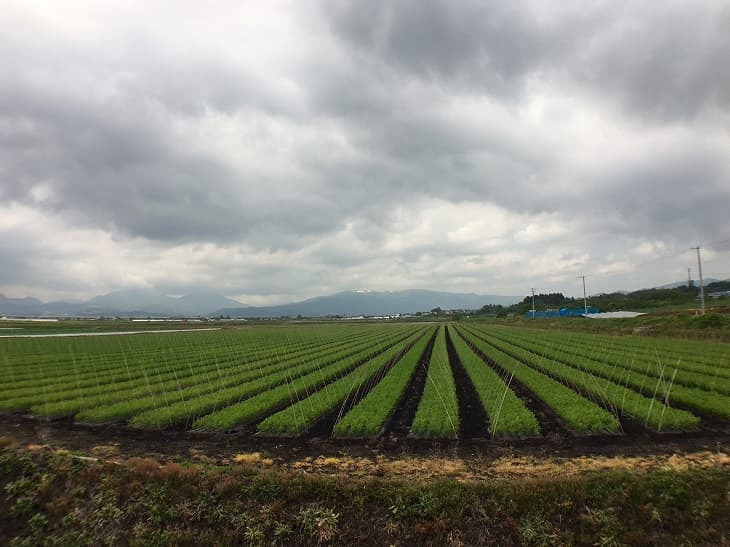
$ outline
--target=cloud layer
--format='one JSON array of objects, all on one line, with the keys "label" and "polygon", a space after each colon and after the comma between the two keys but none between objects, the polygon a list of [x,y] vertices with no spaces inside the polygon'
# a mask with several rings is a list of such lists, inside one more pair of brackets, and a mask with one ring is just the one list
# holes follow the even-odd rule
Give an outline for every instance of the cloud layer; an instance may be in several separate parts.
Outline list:
[{"label": "cloud layer", "polygon": [[730,275],[726,240],[730,235],[730,75],[725,66],[730,44],[730,6],[725,2],[565,2],[549,9],[541,2],[378,2],[266,3],[158,3],[151,7],[73,2],[58,10],[12,1],[0,9],[0,291],[13,296],[81,297],[128,286],[153,286],[175,294],[204,286],[253,303],[267,303],[360,287],[383,289],[415,287],[523,295],[531,286],[575,294],[578,275],[589,274],[594,290],[632,288],[681,279],[692,262],[689,245],[706,245],[707,272]]}]

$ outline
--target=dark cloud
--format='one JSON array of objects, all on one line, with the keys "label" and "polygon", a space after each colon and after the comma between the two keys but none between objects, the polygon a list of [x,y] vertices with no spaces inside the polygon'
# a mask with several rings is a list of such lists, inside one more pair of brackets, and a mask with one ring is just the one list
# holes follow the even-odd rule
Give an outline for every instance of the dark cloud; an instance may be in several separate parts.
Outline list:
[{"label": "dark cloud", "polygon": [[727,109],[730,104],[730,73],[725,69],[727,54],[730,49],[730,6],[725,2],[673,3],[669,2],[635,7],[627,6],[605,21],[599,32],[585,44],[586,52],[573,63],[576,80],[594,89],[595,93],[615,97],[629,111],[656,122],[691,119],[708,109]]},{"label": "dark cloud", "polygon": [[692,3],[569,2],[548,7],[525,2],[467,1],[453,2],[405,0],[398,2],[377,1],[365,3],[347,0],[322,9],[328,15],[333,32],[349,47],[378,59],[385,64],[424,79],[434,79],[450,87],[465,87],[471,92],[495,95],[508,101],[524,99],[524,88],[530,77],[582,85],[601,97],[615,100],[635,114],[658,119],[692,117],[707,107],[726,108],[730,102],[730,74],[724,68],[730,44],[730,6],[720,1]]},{"label": "dark cloud", "polygon": [[[536,268],[575,267],[576,260],[591,252],[609,254],[648,238],[682,243],[684,238],[713,240],[730,230],[724,205],[730,197],[729,167],[730,72],[724,69],[730,45],[730,6],[719,0],[695,3],[568,2],[549,7],[533,2],[378,1],[322,3],[316,11],[295,4],[266,8],[271,14],[238,12],[226,18],[192,8],[200,25],[171,29],[164,9],[126,13],[90,7],[85,18],[74,12],[41,16],[12,4],[0,26],[0,206],[18,206],[55,220],[54,229],[108,234],[116,253],[131,253],[139,270],[154,252],[159,255],[159,276],[150,270],[116,278],[114,282],[156,283],[172,289],[208,285],[250,294],[314,293],[372,281],[407,285],[409,280],[449,283],[439,264],[468,271],[475,283],[494,263],[478,259],[484,249],[475,235],[453,240],[443,234],[476,220],[469,216],[494,212],[509,230],[483,235],[503,264],[529,269],[533,254],[543,253]],[[60,255],[20,237],[29,244],[0,246],[6,286],[22,278],[41,284],[40,264],[68,264],[67,287],[75,275],[104,276],[83,268],[76,273],[73,253]],[[516,238],[533,219],[548,217],[559,225],[543,244],[537,227]],[[430,231],[430,240],[422,241],[413,225]],[[514,255],[509,255],[510,237],[519,241]],[[434,229],[427,216],[440,216]]]},{"label": "dark cloud", "polygon": [[[521,3],[487,2],[470,1],[454,3],[431,0],[391,2],[377,0],[366,4],[353,1],[340,2],[328,10],[334,32],[346,42],[359,49],[370,52],[388,63],[422,77],[454,81],[478,86],[481,91],[502,95],[518,92],[523,77],[544,60],[560,55],[570,48],[572,37],[561,32],[562,28],[549,22],[541,21]],[[576,30],[581,31],[575,15],[565,14],[563,23],[573,24]]]},{"label": "dark cloud", "polygon": [[621,170],[610,174],[599,192],[592,194],[612,221],[612,232],[638,232],[654,237],[674,237],[682,235],[695,239],[712,239],[716,233],[730,233],[730,223],[726,205],[730,192],[727,182],[730,176],[730,164],[726,163],[727,155],[724,151],[709,152],[705,150],[671,149],[662,154],[656,154],[632,165],[623,166]]}]

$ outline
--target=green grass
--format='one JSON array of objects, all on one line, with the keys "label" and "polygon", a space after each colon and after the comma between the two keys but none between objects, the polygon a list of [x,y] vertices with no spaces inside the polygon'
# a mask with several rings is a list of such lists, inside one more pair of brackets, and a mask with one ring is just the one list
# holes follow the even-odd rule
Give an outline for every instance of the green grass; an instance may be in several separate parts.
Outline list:
[{"label": "green grass", "polygon": [[113,464],[101,461],[73,459],[48,452],[31,454],[20,450],[0,449],[0,483],[1,497],[0,545],[237,545],[244,544],[277,545],[669,545],[724,545],[730,535],[730,470],[726,467],[668,467],[647,472],[639,469],[609,470],[567,476],[558,474],[541,477],[505,477],[465,480],[438,477],[428,480],[385,476],[309,473],[237,464],[207,465],[181,458],[181,464],[143,458],[121,459]]},{"label": "green grass", "polygon": [[571,331],[611,335],[635,333],[635,329],[640,329],[645,336],[730,343],[730,313],[728,313],[728,303],[726,299],[722,307],[708,309],[705,316],[698,315],[696,309],[679,310],[673,309],[660,312],[648,310],[652,313],[634,318],[609,319],[559,318],[541,318],[533,319],[520,316],[489,320],[491,324],[532,328],[550,331]]}]

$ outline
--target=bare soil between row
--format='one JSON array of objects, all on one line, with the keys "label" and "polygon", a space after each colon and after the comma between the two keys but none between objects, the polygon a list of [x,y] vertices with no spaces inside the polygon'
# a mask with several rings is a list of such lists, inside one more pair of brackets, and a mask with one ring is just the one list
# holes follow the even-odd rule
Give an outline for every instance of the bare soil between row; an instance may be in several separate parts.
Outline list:
[{"label": "bare soil between row", "polygon": [[254,460],[305,472],[382,476],[389,475],[417,478],[445,476],[466,479],[506,475],[541,477],[548,469],[554,476],[617,467],[650,469],[670,465],[730,466],[730,433],[709,435],[702,433],[667,435],[646,434],[642,435],[581,437],[552,435],[537,439],[467,439],[459,441],[380,438],[367,441],[353,441],[325,438],[267,439],[249,435],[143,430],[120,425],[85,426],[68,422],[48,422],[21,415],[0,415],[0,437],[24,446],[60,450],[104,459],[146,457],[162,461],[182,461],[199,460],[220,464],[239,461],[240,455],[255,454]]}]

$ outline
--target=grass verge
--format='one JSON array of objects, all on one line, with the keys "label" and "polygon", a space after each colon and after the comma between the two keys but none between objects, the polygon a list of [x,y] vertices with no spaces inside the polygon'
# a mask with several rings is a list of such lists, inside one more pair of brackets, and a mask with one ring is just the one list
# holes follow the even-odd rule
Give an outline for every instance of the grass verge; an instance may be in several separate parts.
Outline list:
[{"label": "grass verge", "polygon": [[47,450],[28,451],[8,443],[0,452],[0,544],[29,545],[56,544],[190,544],[225,545],[378,544],[484,545],[657,544],[725,544],[730,533],[730,471],[726,467],[653,470],[649,472],[618,470],[587,473],[579,476],[538,479],[500,479],[462,482],[451,479],[416,481],[382,478],[352,478],[284,471],[264,466],[265,459],[244,459],[226,466],[185,462],[160,464],[154,459],[138,458],[105,462]]}]

